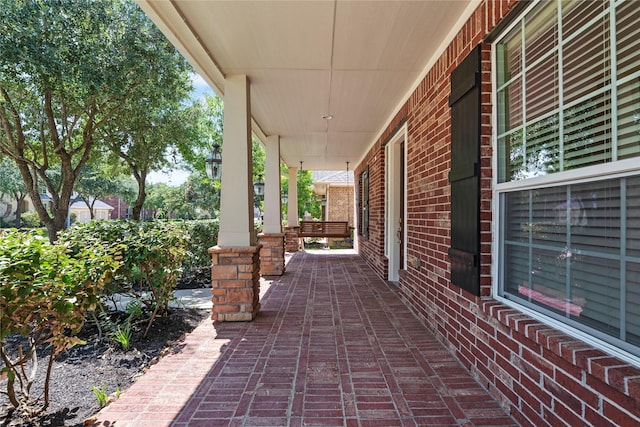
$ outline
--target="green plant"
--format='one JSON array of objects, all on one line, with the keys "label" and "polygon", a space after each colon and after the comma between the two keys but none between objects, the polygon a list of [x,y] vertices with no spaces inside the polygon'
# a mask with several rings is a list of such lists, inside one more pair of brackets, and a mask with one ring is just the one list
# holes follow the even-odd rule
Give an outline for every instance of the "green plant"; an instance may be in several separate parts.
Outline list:
[{"label": "green plant", "polygon": [[21,226],[24,228],[35,228],[42,227],[42,223],[37,213],[35,212],[26,212],[21,214]]},{"label": "green plant", "polygon": [[[13,406],[27,414],[34,414],[47,408],[49,401],[49,386],[53,361],[61,352],[82,342],[76,335],[84,323],[86,313],[96,307],[101,290],[119,264],[101,246],[85,247],[73,257],[65,245],[51,245],[40,230],[23,232],[14,229],[3,232],[0,236],[0,357],[5,364],[0,370],[0,377],[6,377],[6,394]],[[31,388],[39,371],[38,350],[48,348],[49,360],[46,366],[42,406],[37,408],[38,399],[31,395]],[[23,339],[7,339],[11,336],[19,336]]]},{"label": "green plant", "polygon": [[96,388],[98,387],[92,386],[91,388],[97,400],[99,407],[102,408],[107,405],[109,397],[109,396],[106,390],[106,385],[104,385],[100,388]]},{"label": "green plant", "polygon": [[128,351],[130,347],[132,331],[131,330],[131,326],[129,322],[125,322],[125,325],[117,325],[114,331],[110,335],[111,339],[118,343],[124,351]]},{"label": "green plant", "polygon": [[116,287],[109,290],[111,292],[123,292],[143,303],[150,312],[146,334],[149,330],[155,318],[167,310],[181,272],[183,263],[188,256],[187,245],[189,237],[183,222],[172,222],[158,221],[142,222],[102,221],[76,226],[61,235],[59,239],[76,251],[92,242],[109,247],[118,254],[121,264],[116,273],[115,281]]},{"label": "green plant", "polygon": [[185,221],[183,224],[189,236],[189,249],[190,255],[185,258],[183,265],[183,276],[188,277],[196,275],[206,275],[207,279],[210,279],[211,263],[211,256],[208,252],[208,249],[216,245],[218,240],[219,220],[195,220],[193,221]]}]

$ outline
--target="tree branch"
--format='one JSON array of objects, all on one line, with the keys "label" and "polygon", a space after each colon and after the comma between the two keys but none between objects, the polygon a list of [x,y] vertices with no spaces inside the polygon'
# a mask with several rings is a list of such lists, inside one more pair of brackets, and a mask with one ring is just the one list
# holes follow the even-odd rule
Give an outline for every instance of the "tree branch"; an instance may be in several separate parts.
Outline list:
[{"label": "tree branch", "polygon": [[63,144],[61,143],[55,121],[55,115],[53,111],[52,104],[52,94],[51,89],[47,88],[44,93],[45,97],[43,109],[47,118],[51,141],[53,142],[53,148],[55,153],[61,156],[63,155],[68,155],[65,150]]},{"label": "tree branch", "polygon": [[[24,145],[24,137],[22,125],[19,114],[14,105],[8,93],[4,87],[0,87],[0,93],[5,100],[0,109],[0,117],[2,120],[3,126],[9,142],[13,147],[13,152],[20,151]],[[10,114],[13,119],[16,132],[15,137],[11,131],[11,124],[6,114],[6,107],[3,105],[8,105]],[[2,151],[11,156],[11,150],[2,147]]]}]

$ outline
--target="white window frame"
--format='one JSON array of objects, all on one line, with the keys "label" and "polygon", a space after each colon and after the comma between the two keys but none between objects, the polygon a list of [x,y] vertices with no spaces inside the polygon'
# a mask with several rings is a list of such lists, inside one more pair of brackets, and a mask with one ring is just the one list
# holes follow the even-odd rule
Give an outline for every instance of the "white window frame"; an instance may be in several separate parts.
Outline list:
[{"label": "white window frame", "polygon": [[[606,163],[601,165],[589,166],[521,180],[508,181],[502,183],[498,183],[498,155],[499,151],[498,140],[498,89],[497,51],[496,47],[511,31],[514,27],[518,26],[529,12],[539,5],[541,1],[536,1],[522,12],[520,16],[509,25],[502,32],[492,43],[491,55],[492,73],[492,91],[491,95],[492,105],[492,145],[493,153],[491,163],[493,172],[492,179],[492,260],[491,273],[493,278],[492,283],[492,295],[494,299],[535,319],[629,363],[640,365],[640,356],[629,352],[584,330],[577,328],[515,301],[500,296],[501,282],[501,271],[505,260],[501,250],[502,244],[502,216],[500,202],[501,194],[516,191],[523,191],[536,188],[555,186],[566,186],[603,179],[612,179],[639,174],[638,164],[640,157]],[[616,112],[612,105],[612,128],[616,126]],[[611,137],[615,137],[615,129]]]}]

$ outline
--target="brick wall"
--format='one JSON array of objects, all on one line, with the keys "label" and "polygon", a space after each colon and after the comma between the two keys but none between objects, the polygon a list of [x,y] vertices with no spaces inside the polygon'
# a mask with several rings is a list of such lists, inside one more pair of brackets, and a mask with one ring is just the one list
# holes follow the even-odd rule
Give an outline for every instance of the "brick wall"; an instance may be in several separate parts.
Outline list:
[{"label": "brick wall", "polygon": [[406,120],[408,130],[407,153],[407,257],[420,259],[420,263],[411,263],[400,276],[399,289],[401,297],[472,374],[525,426],[613,426],[640,425],[640,369],[543,324],[491,298],[492,145],[491,140],[491,65],[489,44],[482,47],[481,228],[481,296],[476,298],[450,283],[447,251],[450,244],[450,189],[447,178],[450,167],[450,114],[448,104],[451,72],[506,14],[516,1],[485,1],[478,8],[432,68],[355,171],[356,177],[368,166],[370,177],[370,232],[368,240],[358,235],[359,252],[382,277],[387,277],[387,261],[384,255],[384,144]]},{"label": "brick wall", "polygon": [[353,190],[353,186],[329,186],[327,190],[327,203],[326,207],[327,211],[327,221],[347,221],[351,224],[353,224],[353,211],[354,207]]},{"label": "brick wall", "polygon": [[369,235],[367,239],[356,233],[358,240],[358,251],[381,277],[387,278],[388,259],[384,256],[384,232],[385,228],[384,203],[384,182],[385,160],[384,144],[406,120],[407,114],[407,107],[405,104],[396,115],[392,121],[390,126],[367,154],[360,165],[354,170],[355,182],[358,186],[358,177],[369,166],[369,204],[370,208],[369,223]]},{"label": "brick wall", "polygon": [[110,217],[112,219],[127,219],[127,211],[129,207],[123,200],[115,196],[111,196],[102,200],[114,208],[111,212]]}]

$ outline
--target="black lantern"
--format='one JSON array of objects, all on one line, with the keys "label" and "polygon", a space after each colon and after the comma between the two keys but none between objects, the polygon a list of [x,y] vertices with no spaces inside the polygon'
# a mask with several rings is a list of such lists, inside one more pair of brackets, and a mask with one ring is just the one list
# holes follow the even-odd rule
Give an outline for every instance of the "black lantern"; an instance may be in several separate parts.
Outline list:
[{"label": "black lantern", "polygon": [[253,183],[255,196],[259,197],[260,198],[264,197],[264,192],[265,184],[262,175],[258,175],[258,176],[257,180]]},{"label": "black lantern", "polygon": [[211,154],[207,157],[206,162],[206,171],[207,175],[210,179],[217,180],[221,180],[221,153],[219,144],[214,144],[212,150]]},{"label": "black lantern", "polygon": [[283,191],[281,194],[281,201],[283,205],[288,203],[288,191]]}]

